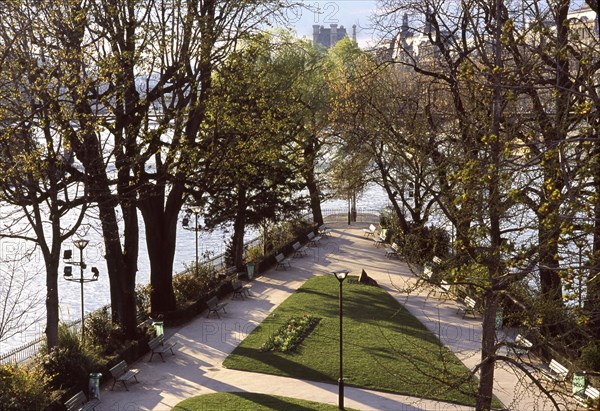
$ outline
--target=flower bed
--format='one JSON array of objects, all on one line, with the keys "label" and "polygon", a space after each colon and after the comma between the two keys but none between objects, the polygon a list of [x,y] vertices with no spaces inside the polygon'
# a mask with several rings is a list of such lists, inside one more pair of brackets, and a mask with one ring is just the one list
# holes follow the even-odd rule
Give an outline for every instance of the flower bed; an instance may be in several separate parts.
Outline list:
[{"label": "flower bed", "polygon": [[289,319],[277,332],[273,333],[265,343],[261,347],[261,351],[293,352],[305,338],[309,335],[322,318],[315,317],[309,314],[305,314],[302,316],[295,316]]}]

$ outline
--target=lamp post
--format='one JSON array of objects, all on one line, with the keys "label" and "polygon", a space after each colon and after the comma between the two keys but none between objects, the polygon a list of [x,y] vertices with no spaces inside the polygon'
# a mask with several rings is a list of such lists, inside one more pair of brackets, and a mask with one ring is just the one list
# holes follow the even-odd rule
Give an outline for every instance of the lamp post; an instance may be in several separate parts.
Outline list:
[{"label": "lamp post", "polygon": [[343,309],[342,311],[343,303],[343,297],[342,286],[343,282],[346,278],[350,271],[346,269],[332,271],[339,283],[339,378],[338,382],[339,390],[339,409],[342,410],[344,409],[344,393],[343,370]]},{"label": "lamp post", "polygon": [[198,215],[202,212],[202,207],[198,205],[192,205],[188,208],[187,212],[195,215],[195,226],[190,228],[189,223],[189,217],[184,217],[182,221],[182,226],[186,229],[195,231],[195,268],[196,276],[198,276],[199,254],[199,232],[201,228],[198,223]]},{"label": "lamp post", "polygon": [[[92,278],[84,278],[84,271],[87,267],[87,266],[83,258],[83,251],[89,243],[89,241],[85,239],[79,239],[74,241],[74,245],[79,249],[79,261],[71,261],[73,257],[72,254],[72,250],[68,249],[64,251],[63,258],[66,264],[70,264],[64,267],[64,279],[68,281],[80,283],[81,307],[81,337],[83,342],[85,330],[84,297],[84,289],[83,285],[84,283],[97,281],[99,277],[99,272],[97,267],[92,267]],[[79,278],[73,278],[72,265],[80,267],[80,274]]]}]

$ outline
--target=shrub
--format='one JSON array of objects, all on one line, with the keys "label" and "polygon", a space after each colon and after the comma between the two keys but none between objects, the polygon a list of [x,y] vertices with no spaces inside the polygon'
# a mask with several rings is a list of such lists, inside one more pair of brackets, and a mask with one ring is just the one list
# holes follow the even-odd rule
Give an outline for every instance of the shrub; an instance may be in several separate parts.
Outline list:
[{"label": "shrub", "polygon": [[27,369],[12,365],[0,365],[0,409],[5,410],[27,410],[42,409],[47,406],[50,402],[45,383],[46,380],[44,374],[34,368]]},{"label": "shrub", "polygon": [[59,332],[58,345],[52,349],[49,353],[44,355],[39,359],[39,363],[48,381],[48,385],[54,389],[59,389],[71,387],[74,383],[79,388],[83,390],[87,389],[88,377],[91,372],[96,372],[102,367],[103,363],[95,347],[83,344],[79,338],[78,333],[70,330],[66,325],[62,324],[59,328]]},{"label": "shrub", "polygon": [[173,281],[173,286],[176,299],[178,306],[183,306],[190,302],[195,302],[210,292],[217,284],[217,280],[216,271],[214,267],[210,265],[202,265],[198,267],[198,273],[189,269],[184,273],[174,276]]},{"label": "shrub", "polygon": [[147,314],[151,312],[151,291],[152,289],[150,284],[143,285],[141,284],[137,284],[135,289],[136,301],[137,308],[138,312]]},{"label": "shrub", "polygon": [[596,341],[592,341],[587,344],[581,351],[579,359],[579,365],[582,369],[590,371],[600,372],[600,343]]},{"label": "shrub", "polygon": [[100,309],[90,314],[86,319],[86,337],[88,342],[96,346],[103,354],[108,355],[116,353],[121,348],[125,338],[124,334],[119,324],[113,322],[107,306]]}]

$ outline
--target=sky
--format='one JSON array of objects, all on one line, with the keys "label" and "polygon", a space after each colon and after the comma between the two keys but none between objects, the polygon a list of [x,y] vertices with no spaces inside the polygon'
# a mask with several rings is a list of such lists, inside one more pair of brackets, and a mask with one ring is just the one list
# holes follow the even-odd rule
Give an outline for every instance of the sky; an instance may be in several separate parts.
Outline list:
[{"label": "sky", "polygon": [[299,37],[305,37],[312,40],[312,26],[316,24],[327,27],[331,24],[337,24],[345,27],[349,36],[352,36],[352,25],[357,24],[357,41],[360,47],[365,47],[374,43],[372,34],[370,18],[371,14],[376,10],[376,0],[340,0],[332,1],[310,0],[303,0],[304,8],[296,8],[292,10],[288,10],[286,13],[291,25],[293,25]]}]

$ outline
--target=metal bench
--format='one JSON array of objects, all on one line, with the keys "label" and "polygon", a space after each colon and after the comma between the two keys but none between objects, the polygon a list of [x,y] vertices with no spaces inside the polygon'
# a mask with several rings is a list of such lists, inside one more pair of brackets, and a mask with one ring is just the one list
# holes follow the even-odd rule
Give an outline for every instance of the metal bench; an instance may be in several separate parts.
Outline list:
[{"label": "metal bench", "polygon": [[97,399],[93,399],[89,402],[83,391],[79,391],[79,392],[64,403],[65,407],[67,411],[82,411],[95,410],[95,407],[101,402]]},{"label": "metal bench", "polygon": [[151,355],[149,361],[151,362],[155,354],[159,354],[163,362],[165,362],[163,354],[169,351],[174,355],[175,355],[173,348],[178,342],[170,343],[165,343],[163,334],[152,339],[147,343],[151,351]]},{"label": "metal bench", "polygon": [[332,232],[332,229],[329,228],[324,225],[321,225],[319,228],[319,235],[324,236],[330,236]]},{"label": "metal bench", "polygon": [[292,246],[294,252],[292,256],[294,258],[298,258],[303,257],[307,254],[306,247],[302,246],[300,242],[295,242]]},{"label": "metal bench", "polygon": [[311,247],[317,247],[319,244],[322,237],[320,236],[316,236],[314,232],[310,232],[307,236],[308,242],[308,246]]},{"label": "metal bench", "polygon": [[474,317],[476,316],[475,309],[476,305],[476,301],[472,298],[468,296],[467,296],[461,301],[463,302],[458,302],[462,305],[459,308],[458,312],[463,312],[463,317],[464,319],[466,315],[469,311]]},{"label": "metal bench", "polygon": [[208,318],[209,318],[211,313],[215,313],[216,314],[219,319],[221,317],[220,316],[218,312],[222,310],[225,314],[226,312],[225,307],[228,303],[219,303],[218,298],[215,295],[206,302],[208,309],[207,319]]},{"label": "metal bench", "polygon": [[374,224],[370,224],[369,228],[364,228],[363,231],[363,236],[368,238],[369,237],[373,237],[376,231],[376,227]]},{"label": "metal bench", "polygon": [[283,253],[280,253],[275,256],[276,262],[276,269],[280,269],[281,268],[285,270],[289,267],[290,269],[291,267],[291,263],[287,260],[286,259]]},{"label": "metal bench", "polygon": [[136,375],[139,373],[139,369],[129,369],[127,364],[123,359],[109,370],[114,380],[111,388],[111,392],[113,390],[116,383],[120,381],[128,392],[127,382],[133,379],[138,382]]}]

